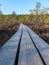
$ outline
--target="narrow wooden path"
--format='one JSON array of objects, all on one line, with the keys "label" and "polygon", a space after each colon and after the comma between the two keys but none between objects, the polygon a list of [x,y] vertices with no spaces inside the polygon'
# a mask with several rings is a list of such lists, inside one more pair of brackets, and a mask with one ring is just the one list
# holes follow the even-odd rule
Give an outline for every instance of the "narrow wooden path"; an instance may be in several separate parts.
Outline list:
[{"label": "narrow wooden path", "polygon": [[0,48],[0,65],[49,65],[49,45],[36,34],[29,28],[26,26],[22,24],[20,24],[18,31],[12,36],[10,40],[7,41],[4,46],[1,47],[3,48]]}]

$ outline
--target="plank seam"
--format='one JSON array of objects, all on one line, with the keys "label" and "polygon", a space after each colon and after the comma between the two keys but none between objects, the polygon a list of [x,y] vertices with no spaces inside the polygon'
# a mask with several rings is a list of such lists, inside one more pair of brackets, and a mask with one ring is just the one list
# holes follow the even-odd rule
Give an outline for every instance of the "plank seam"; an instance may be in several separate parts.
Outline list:
[{"label": "plank seam", "polygon": [[27,28],[27,31],[34,45],[34,46],[36,49],[44,65],[47,65],[40,52],[35,44],[35,43],[32,38]]},{"label": "plank seam", "polygon": [[21,39],[22,37],[23,30],[22,28],[20,39],[18,45],[16,56],[15,60],[14,65],[18,65],[19,56],[20,48]]}]

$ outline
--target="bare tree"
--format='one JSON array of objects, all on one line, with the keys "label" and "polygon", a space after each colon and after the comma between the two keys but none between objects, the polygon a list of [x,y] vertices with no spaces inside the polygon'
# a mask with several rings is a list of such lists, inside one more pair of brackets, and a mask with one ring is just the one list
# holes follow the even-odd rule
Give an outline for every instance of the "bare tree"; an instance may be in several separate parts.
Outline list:
[{"label": "bare tree", "polygon": [[47,14],[48,16],[48,12],[49,8],[42,7],[44,8],[41,9],[41,13],[40,11],[41,15],[42,23],[44,23],[46,18],[48,17]]},{"label": "bare tree", "polygon": [[36,4],[36,8],[34,10],[36,14],[36,21],[38,25],[39,23],[39,16],[41,4],[42,3],[38,2]]},{"label": "bare tree", "polygon": [[0,5],[0,15],[2,15],[3,14],[1,10],[1,3]]},{"label": "bare tree", "polygon": [[38,24],[39,24],[39,16],[41,4],[40,2],[37,2],[35,8],[35,9],[29,11],[33,14],[33,12],[36,16],[36,19],[35,23]]}]

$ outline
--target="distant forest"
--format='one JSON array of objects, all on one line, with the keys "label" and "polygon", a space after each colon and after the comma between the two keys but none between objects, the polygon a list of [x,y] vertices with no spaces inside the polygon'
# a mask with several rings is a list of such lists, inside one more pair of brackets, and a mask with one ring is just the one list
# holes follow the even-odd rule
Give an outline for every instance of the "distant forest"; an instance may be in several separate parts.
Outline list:
[{"label": "distant forest", "polygon": [[6,28],[6,27],[11,25],[12,26],[13,24],[20,23],[29,24],[29,23],[41,25],[39,24],[49,24],[49,14],[47,14],[41,15],[43,14],[38,15],[38,19],[37,16],[37,15],[30,14],[24,15],[20,15],[13,14],[9,15],[0,15],[0,28],[3,27],[1,28]]}]

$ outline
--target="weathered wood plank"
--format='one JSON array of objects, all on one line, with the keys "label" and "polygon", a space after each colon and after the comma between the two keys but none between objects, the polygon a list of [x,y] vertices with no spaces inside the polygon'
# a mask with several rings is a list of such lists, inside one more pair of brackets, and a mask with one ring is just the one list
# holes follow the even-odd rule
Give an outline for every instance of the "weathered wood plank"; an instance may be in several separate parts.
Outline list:
[{"label": "weathered wood plank", "polygon": [[47,65],[49,65],[49,45],[36,34],[29,28],[25,26],[28,30],[36,46],[40,52],[40,53],[42,56],[46,64]]},{"label": "weathered wood plank", "polygon": [[22,25],[21,24],[18,30],[13,37],[9,40],[8,40],[7,44],[6,42],[5,44],[0,50],[0,65],[14,65],[16,54],[19,41],[22,29]]},{"label": "weathered wood plank", "polygon": [[24,25],[22,25],[23,27],[23,33],[21,41],[20,49],[19,60],[18,65],[43,65],[43,64],[38,54],[36,49],[35,48],[32,41],[31,40],[28,34],[26,29],[25,29]]}]

